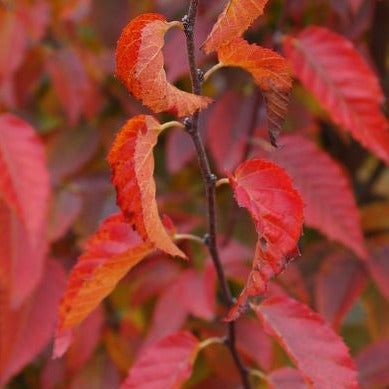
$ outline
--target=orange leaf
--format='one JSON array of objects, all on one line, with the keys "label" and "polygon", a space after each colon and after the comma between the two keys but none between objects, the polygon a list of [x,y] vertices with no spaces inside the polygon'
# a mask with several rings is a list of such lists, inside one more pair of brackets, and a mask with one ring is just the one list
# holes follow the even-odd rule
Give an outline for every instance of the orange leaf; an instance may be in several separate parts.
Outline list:
[{"label": "orange leaf", "polygon": [[259,237],[251,272],[247,282],[236,303],[227,316],[226,320],[235,320],[240,314],[246,304],[247,298],[258,296],[265,293],[269,279],[279,274],[290,260],[298,253],[297,242],[302,232],[303,214],[303,203],[297,191],[293,188],[291,180],[284,170],[273,162],[259,159],[244,161],[236,170],[234,177],[229,173],[229,179],[239,206],[247,208],[253,218]]},{"label": "orange leaf", "polygon": [[284,49],[287,57],[290,61],[294,72],[304,85],[318,100],[330,114],[335,123],[343,127],[346,131],[350,131],[351,135],[389,165],[389,124],[379,108],[384,99],[378,79],[352,44],[345,38],[325,28],[312,26],[302,31],[296,38],[287,37],[284,42]]},{"label": "orange leaf", "polygon": [[70,344],[71,336],[70,329],[80,323],[114,288],[121,278],[147,255],[153,250],[150,244],[143,242],[139,236],[124,219],[120,213],[110,217],[103,222],[97,232],[88,242],[85,255],[80,256],[68,279],[66,290],[60,304],[57,331],[54,352],[54,356],[59,357],[64,353]]},{"label": "orange leaf", "polygon": [[222,47],[218,51],[218,56],[219,60],[223,65],[243,68],[252,75],[256,84],[260,87],[266,102],[269,133],[273,145],[276,145],[276,139],[279,134],[288,109],[289,95],[292,85],[292,81],[286,61],[283,57],[271,50],[259,46],[255,44],[250,44],[242,38],[237,37],[227,45]]},{"label": "orange leaf", "polygon": [[209,53],[216,50],[222,46],[227,44],[232,41],[235,37],[242,35],[244,31],[248,29],[255,20],[264,13],[264,8],[268,0],[229,0],[212,29],[203,46],[206,53]]},{"label": "orange leaf", "polygon": [[117,67],[116,74],[126,86],[133,95],[156,113],[165,111],[173,113],[180,117],[191,115],[196,111],[207,107],[211,100],[206,97],[199,96],[182,91],[167,82],[162,51],[164,44],[164,36],[169,29],[176,26],[178,22],[168,23],[163,15],[157,14],[143,14],[134,19],[125,27],[118,42],[116,54]]},{"label": "orange leaf", "polygon": [[166,231],[160,219],[155,197],[156,189],[153,177],[154,165],[153,148],[157,142],[158,136],[162,130],[158,121],[151,116],[139,115],[128,121],[117,135],[107,159],[113,171],[113,181],[117,191],[117,202],[126,217],[134,223],[136,229],[144,240],[152,243],[157,248],[171,255],[186,258],[185,254],[177,248]]}]

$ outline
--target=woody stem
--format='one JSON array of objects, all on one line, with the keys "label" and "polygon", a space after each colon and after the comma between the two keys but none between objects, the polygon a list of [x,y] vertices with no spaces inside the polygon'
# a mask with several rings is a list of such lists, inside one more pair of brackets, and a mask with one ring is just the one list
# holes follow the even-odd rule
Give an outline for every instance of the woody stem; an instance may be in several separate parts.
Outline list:
[{"label": "woody stem", "polygon": [[[199,132],[199,113],[198,111],[191,117],[186,119],[185,124],[188,132],[192,139],[197,155],[204,184],[206,196],[208,219],[208,232],[209,236],[207,243],[217,274],[222,291],[224,301],[229,308],[234,303],[220,259],[216,238],[217,224],[216,220],[215,185],[217,181],[217,177],[212,173],[209,162],[202,139]],[[201,87],[203,76],[201,72],[197,69],[196,62],[194,38],[194,31],[199,0],[190,0],[188,14],[184,17],[183,21],[186,38],[187,50],[192,86],[192,90],[194,94],[201,95]],[[240,375],[244,389],[251,389],[249,378],[249,371],[242,361],[236,346],[236,338],[235,323],[231,321],[228,325],[228,337],[226,343],[229,348]]]}]

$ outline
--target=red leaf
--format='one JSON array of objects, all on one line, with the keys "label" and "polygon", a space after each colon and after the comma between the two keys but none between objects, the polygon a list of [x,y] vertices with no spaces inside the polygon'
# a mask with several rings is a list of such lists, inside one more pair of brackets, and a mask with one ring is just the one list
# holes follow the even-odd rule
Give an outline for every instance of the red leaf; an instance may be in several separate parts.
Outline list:
[{"label": "red leaf", "polygon": [[73,373],[82,369],[91,357],[101,339],[102,332],[104,321],[104,313],[103,308],[99,307],[93,311],[78,328],[74,335],[74,340],[66,356],[66,360],[67,370]]},{"label": "red leaf", "polygon": [[307,389],[309,388],[303,378],[300,374],[298,370],[289,367],[285,367],[274,371],[268,376],[269,383],[270,385],[270,389]]},{"label": "red leaf", "polygon": [[50,194],[50,185],[48,172],[46,166],[44,146],[32,127],[28,123],[9,113],[0,114],[0,194],[8,205],[16,211],[26,228],[31,244],[34,245],[39,241],[45,229],[47,213],[47,205]]},{"label": "red leaf", "polygon": [[150,242],[157,248],[171,255],[186,258],[185,254],[177,248],[160,220],[155,195],[156,189],[153,177],[154,166],[153,149],[157,142],[159,134],[162,130],[160,124],[151,116],[139,115],[128,121],[117,135],[107,159],[111,167],[113,174],[112,180],[117,190],[117,202],[127,219],[134,223],[136,229],[144,240]]},{"label": "red leaf", "polygon": [[209,117],[208,124],[208,128],[209,146],[218,169],[222,173],[224,169],[233,170],[244,159],[244,155],[250,129],[253,114],[252,113],[255,102],[252,96],[245,97],[233,91],[229,91],[222,96],[218,100],[214,105]]},{"label": "red leaf", "polygon": [[101,353],[96,355],[76,377],[75,377],[67,388],[72,389],[83,389],[87,388],[100,389],[111,389],[118,388],[120,383],[120,376],[116,367],[110,358]]},{"label": "red leaf", "polygon": [[78,193],[74,193],[65,189],[57,193],[56,194],[51,205],[48,229],[48,241],[54,241],[63,237],[80,213],[82,206],[82,201],[81,197]]},{"label": "red leaf", "polygon": [[240,67],[249,72],[253,77],[256,84],[260,87],[266,102],[269,133],[272,144],[275,145],[288,109],[289,95],[292,85],[292,81],[287,63],[285,59],[274,51],[259,46],[255,44],[250,44],[242,38],[236,38],[227,45],[222,47],[218,51],[218,56],[219,60],[223,65],[228,66]]},{"label": "red leaf", "polygon": [[315,287],[317,305],[317,309],[320,314],[337,329],[340,327],[342,320],[359,297],[366,286],[367,280],[367,275],[361,262],[352,257],[343,253],[336,253],[324,259],[320,271],[317,276]]},{"label": "red leaf", "polygon": [[237,348],[245,355],[253,360],[261,367],[266,370],[271,369],[273,358],[273,347],[270,338],[266,335],[258,321],[250,317],[244,317],[236,322],[236,330]]},{"label": "red leaf", "polygon": [[103,222],[97,232],[87,244],[86,253],[80,256],[68,279],[66,290],[59,307],[57,331],[54,350],[54,356],[59,357],[65,352],[71,342],[71,328],[79,324],[107,296],[126,273],[152,251],[150,244],[144,243],[136,232],[132,230],[131,226],[125,222],[122,215],[118,214],[110,217]]},{"label": "red leaf", "polygon": [[51,176],[53,181],[57,183],[70,176],[81,171],[86,164],[94,157],[100,146],[100,139],[95,127],[83,127],[81,128],[68,128],[58,132],[52,137],[48,143],[48,163]]},{"label": "red leaf", "polygon": [[32,291],[39,281],[47,248],[45,232],[46,228],[47,206],[50,194],[50,183],[45,161],[44,147],[34,130],[29,124],[9,113],[0,114],[0,198],[0,213],[2,233],[0,237],[0,256],[1,266],[6,274],[7,287],[14,308],[20,304]]},{"label": "red leaf", "polygon": [[204,52],[209,53],[216,50],[222,46],[227,44],[232,41],[235,37],[240,36],[247,30],[256,19],[264,13],[264,8],[268,0],[229,0],[214,26],[212,30],[204,43]]},{"label": "red leaf", "polygon": [[176,298],[187,311],[194,316],[199,317],[205,320],[211,320],[215,313],[216,276],[214,270],[207,268],[201,273],[193,269],[189,269],[182,273],[176,281],[177,287],[177,291]]},{"label": "red leaf", "polygon": [[4,278],[3,288],[10,294],[9,298],[11,307],[16,308],[30,295],[41,279],[47,249],[47,245],[44,234],[38,237],[39,241],[36,241],[34,245],[30,243],[30,238],[25,227],[13,210],[8,207],[0,199],[0,268]]},{"label": "red leaf", "polygon": [[345,388],[350,389],[355,389],[359,388],[356,378],[356,374],[353,361],[351,359],[347,348],[341,339],[322,318],[308,307],[286,296],[278,296],[266,299],[261,304],[252,306],[256,313],[263,322],[265,329],[270,335],[274,336],[295,363],[305,378],[314,388],[321,389]]},{"label": "red leaf", "polygon": [[358,378],[361,386],[367,389],[379,387],[385,387],[389,385],[389,340],[383,340],[373,344],[371,344],[356,356],[355,361],[358,372]]},{"label": "red leaf", "polygon": [[70,49],[61,49],[53,54],[47,62],[47,69],[51,78],[55,91],[67,115],[68,120],[71,125],[75,125],[78,121],[86,106],[89,93],[92,86],[80,57],[76,52]]},{"label": "red leaf", "polygon": [[130,305],[141,305],[146,303],[146,301],[161,294],[168,286],[174,283],[181,271],[181,266],[176,262],[174,262],[159,253],[154,256],[151,256],[136,267],[128,279],[131,285]]},{"label": "red leaf", "polygon": [[0,46],[0,57],[2,60],[0,63],[0,85],[8,78],[12,75],[15,70],[20,66],[27,51],[27,32],[24,23],[20,20],[15,12],[6,9],[7,7],[0,7],[0,42],[3,42]]},{"label": "red leaf", "polygon": [[[182,50],[186,45],[186,38],[182,31],[176,29],[171,32],[169,37],[163,50],[164,56],[164,65],[167,74],[167,78],[171,83],[182,77],[188,74],[189,70],[188,58],[186,50]],[[199,13],[196,18],[196,32],[194,38],[194,42],[196,47],[200,46],[207,36],[208,31],[210,30],[211,24],[208,15],[201,14]],[[207,57],[202,51],[198,51],[196,57],[197,65],[202,66],[207,59]],[[173,4],[169,4],[171,8]]]},{"label": "red leaf", "polygon": [[179,332],[161,340],[156,344],[145,351],[130,369],[128,377],[121,387],[121,389],[136,389],[140,388],[145,389],[157,389],[178,388],[191,374],[194,362],[199,350],[199,342],[190,332]]},{"label": "red leaf", "polygon": [[389,245],[385,245],[381,247],[374,250],[368,260],[368,268],[373,279],[377,285],[380,291],[385,298],[389,300],[389,262],[388,258],[389,250]]},{"label": "red leaf", "polygon": [[[166,150],[166,162],[169,173],[176,173],[182,169],[186,164],[195,158],[196,154],[191,138],[185,133],[180,129],[172,129],[167,133]],[[199,117],[199,133],[206,142],[206,130],[207,132],[206,122],[207,110]]]},{"label": "red leaf", "polygon": [[[25,301],[21,307],[16,310],[12,310],[8,303],[6,294],[1,289],[0,296],[1,300],[0,307],[0,386],[3,387],[11,377],[18,373],[27,364],[37,357],[37,356],[49,342],[55,325],[56,311],[65,282],[65,275],[61,266],[53,261],[49,261],[41,283],[29,298]],[[2,282],[0,269],[0,284]]]},{"label": "red leaf", "polygon": [[181,329],[189,313],[186,308],[182,305],[181,301],[177,299],[178,293],[178,286],[176,283],[172,283],[170,287],[163,292],[156,303],[151,323],[152,323],[146,339],[142,346],[143,350],[166,336]]},{"label": "red leaf", "polygon": [[379,107],[384,98],[377,78],[361,56],[347,39],[325,28],[313,26],[305,29],[295,38],[287,37],[284,42],[284,50],[293,67],[294,72],[304,85],[319,101],[330,114],[335,123],[350,131],[351,135],[387,163],[389,163],[389,137],[388,124]]},{"label": "red leaf", "polygon": [[32,3],[30,2],[25,2],[21,1],[18,5],[17,12],[20,19],[27,28],[29,34],[29,38],[37,42],[43,37],[47,27],[50,21],[50,6],[46,0],[38,0]]},{"label": "red leaf", "polygon": [[208,97],[199,96],[182,91],[167,82],[162,51],[164,44],[164,36],[169,29],[177,26],[177,22],[167,23],[165,17],[159,14],[142,14],[130,22],[123,31],[118,43],[116,54],[117,67],[116,74],[126,86],[133,95],[156,113],[166,111],[171,112],[181,117],[190,115],[196,111],[207,107],[211,101]]},{"label": "red leaf", "polygon": [[300,193],[306,206],[304,210],[305,223],[309,226],[317,228],[331,239],[338,241],[351,249],[362,258],[366,258],[367,254],[364,243],[358,210],[349,180],[344,171],[328,154],[321,150],[311,141],[296,135],[283,136],[281,142],[284,147],[271,153],[270,158],[284,167],[292,177],[297,189]]},{"label": "red leaf", "polygon": [[297,242],[302,232],[303,212],[303,203],[298,193],[293,187],[290,179],[284,170],[274,163],[259,159],[253,159],[243,163],[235,170],[235,176],[229,175],[230,182],[233,188],[235,197],[240,207],[244,207],[248,209],[254,221],[259,237],[251,273],[247,282],[236,304],[227,316],[227,320],[233,320],[237,318],[248,297],[259,296],[265,292],[269,279],[281,272],[289,261],[298,253]]}]

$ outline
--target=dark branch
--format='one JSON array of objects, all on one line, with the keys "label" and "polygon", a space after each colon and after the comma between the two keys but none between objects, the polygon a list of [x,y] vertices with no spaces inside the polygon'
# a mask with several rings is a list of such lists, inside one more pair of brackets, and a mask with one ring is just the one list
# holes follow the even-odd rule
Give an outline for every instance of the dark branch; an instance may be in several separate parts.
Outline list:
[{"label": "dark branch", "polygon": [[[192,117],[185,120],[185,124],[188,132],[192,139],[196,150],[205,188],[208,214],[208,227],[207,244],[215,267],[225,303],[229,308],[234,303],[220,259],[217,244],[217,232],[215,194],[215,187],[216,177],[211,171],[207,155],[198,129],[199,115],[197,111]],[[188,13],[183,19],[186,37],[187,50],[193,94],[201,95],[202,73],[196,66],[196,61],[194,39],[194,33],[196,17],[199,0],[190,0]],[[230,350],[241,377],[244,389],[251,389],[248,372],[241,359],[236,347],[235,334],[235,324],[232,322],[228,324],[229,328],[227,344]]]}]

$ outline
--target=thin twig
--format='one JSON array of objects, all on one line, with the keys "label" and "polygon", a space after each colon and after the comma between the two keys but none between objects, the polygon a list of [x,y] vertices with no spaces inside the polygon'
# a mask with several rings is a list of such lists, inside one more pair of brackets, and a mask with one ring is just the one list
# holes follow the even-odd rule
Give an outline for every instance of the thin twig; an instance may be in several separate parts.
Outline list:
[{"label": "thin twig", "polygon": [[[211,171],[207,155],[205,151],[204,145],[198,130],[199,112],[196,112],[192,117],[185,120],[186,127],[188,132],[191,137],[195,147],[205,188],[208,213],[208,235],[207,243],[217,274],[219,282],[221,286],[224,300],[227,306],[231,307],[234,303],[220,259],[216,239],[216,215],[215,192],[215,185],[217,178]],[[194,94],[201,95],[201,90],[202,74],[197,68],[196,63],[194,39],[194,31],[197,11],[199,0],[190,0],[188,13],[183,20],[185,30],[189,65],[192,84],[192,90]],[[243,363],[236,347],[235,335],[235,324],[232,322],[228,324],[228,335],[227,344],[240,374],[244,389],[251,389],[249,378],[249,371]]]}]

